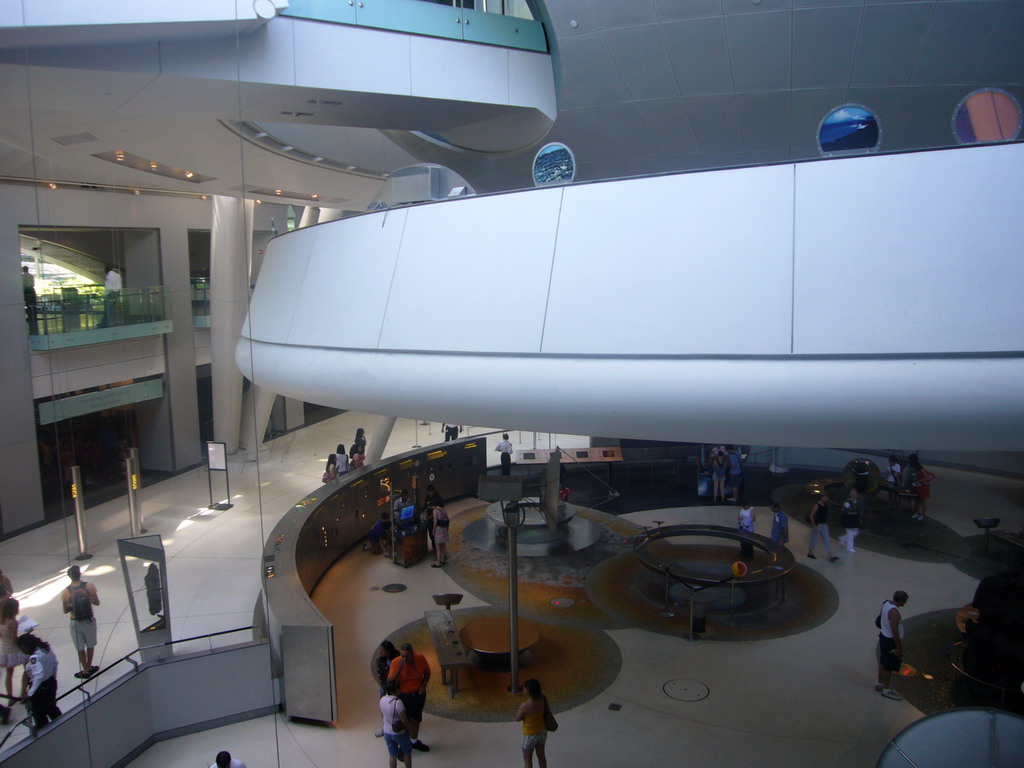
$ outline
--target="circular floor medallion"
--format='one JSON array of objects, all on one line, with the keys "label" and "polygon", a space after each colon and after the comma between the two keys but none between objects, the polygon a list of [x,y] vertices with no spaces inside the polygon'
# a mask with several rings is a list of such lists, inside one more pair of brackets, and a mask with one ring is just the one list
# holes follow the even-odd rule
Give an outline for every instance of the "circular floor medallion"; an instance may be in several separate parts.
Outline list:
[{"label": "circular floor medallion", "polygon": [[668,682],[663,686],[663,690],[669,697],[679,701],[690,702],[695,702],[705,699],[709,694],[709,688],[698,681],[686,679],[676,679]]},{"label": "circular floor medallion", "polygon": [[408,587],[406,585],[398,583],[392,583],[386,585],[382,588],[384,592],[393,593],[397,593],[405,591]]}]

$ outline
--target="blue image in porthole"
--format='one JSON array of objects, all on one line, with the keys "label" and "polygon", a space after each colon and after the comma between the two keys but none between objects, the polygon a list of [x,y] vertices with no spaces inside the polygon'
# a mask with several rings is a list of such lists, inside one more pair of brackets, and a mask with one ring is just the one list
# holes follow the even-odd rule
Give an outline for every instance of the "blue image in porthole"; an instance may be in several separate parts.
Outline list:
[{"label": "blue image in porthole", "polygon": [[819,129],[819,143],[822,152],[826,154],[864,152],[876,150],[879,143],[880,130],[875,115],[864,107],[850,105],[846,105],[836,109],[827,115]]},{"label": "blue image in porthole", "polygon": [[533,164],[533,176],[535,185],[540,185],[571,182],[575,175],[575,159],[569,147],[556,143],[551,143],[541,148],[535,157]]}]

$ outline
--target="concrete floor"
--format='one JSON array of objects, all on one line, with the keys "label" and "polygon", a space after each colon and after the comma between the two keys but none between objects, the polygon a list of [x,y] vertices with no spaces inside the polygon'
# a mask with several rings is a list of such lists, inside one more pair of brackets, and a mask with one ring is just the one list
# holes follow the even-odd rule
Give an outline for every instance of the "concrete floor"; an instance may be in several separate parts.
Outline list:
[{"label": "concrete floor", "polygon": [[[917,562],[861,550],[834,563],[804,560],[808,529],[794,524],[790,546],[800,561],[828,577],[840,595],[840,608],[829,621],[802,634],[751,643],[695,643],[634,629],[609,631],[623,658],[621,672],[609,688],[579,707],[559,714],[560,730],[548,738],[549,765],[642,766],[665,764],[771,766],[871,766],[894,734],[922,715],[910,703],[886,700],[874,692],[876,628],[872,624],[881,600],[899,588],[910,594],[906,617],[970,602],[976,582],[951,565]],[[197,514],[210,503],[206,472],[195,470],[142,490],[145,527],[163,536],[167,556],[175,638],[249,626],[259,586],[262,543],[282,514],[319,482],[327,455],[339,441],[349,444],[357,426],[371,433],[377,417],[347,413],[276,439],[256,462],[230,464],[233,508],[213,516]],[[135,768],[196,768],[210,764],[218,751],[226,748],[252,768],[329,768],[386,764],[386,746],[372,735],[379,726],[376,689],[366,669],[376,643],[430,607],[430,593],[458,590],[442,569],[430,569],[426,561],[407,571],[357,550],[342,559],[317,591],[316,600],[348,618],[341,639],[346,652],[338,671],[351,692],[340,704],[340,722],[328,727],[294,723],[279,714],[157,743],[130,764]],[[77,550],[73,521],[67,519],[0,543],[0,567],[12,580],[24,613],[41,623],[36,633],[51,642],[60,660],[59,690],[74,687],[75,658],[57,596],[67,582],[64,572]],[[94,557],[83,565],[85,579],[96,582],[103,603],[97,610],[100,631],[95,663],[105,667],[134,649],[135,640],[116,554],[116,539],[129,534],[125,499],[88,509],[88,538]],[[519,728],[513,723],[474,723],[427,716],[420,734],[432,752],[415,754],[415,762],[463,766],[521,765]],[[965,536],[977,533],[972,521],[978,515],[999,516],[1013,529],[1021,519],[1020,482],[944,468],[929,508],[933,518]],[[735,507],[683,507],[631,513],[629,518],[643,525],[656,520],[734,525]],[[389,455],[441,440],[440,426],[399,419],[384,454]],[[709,696],[697,702],[682,702],[665,693],[669,681],[695,681],[708,687]],[[586,445],[586,438],[513,433],[521,447]],[[396,596],[373,589],[397,580],[410,586]],[[757,532],[768,533],[768,514],[759,516]],[[446,696],[435,673],[431,696]],[[463,607],[483,604],[469,594]],[[231,635],[216,639],[219,645],[236,641]],[[509,696],[510,713],[518,700]]]}]

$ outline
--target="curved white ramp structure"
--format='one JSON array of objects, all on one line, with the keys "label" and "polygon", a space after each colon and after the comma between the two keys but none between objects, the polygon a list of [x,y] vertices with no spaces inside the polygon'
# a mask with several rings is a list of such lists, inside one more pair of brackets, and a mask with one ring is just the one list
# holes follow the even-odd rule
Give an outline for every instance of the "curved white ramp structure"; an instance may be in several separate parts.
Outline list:
[{"label": "curved white ramp structure", "polygon": [[1007,450],[1024,449],[1024,268],[1016,223],[1024,188],[1024,147],[1018,144],[697,173],[563,187],[460,200],[371,214],[293,232],[271,241],[238,351],[238,364],[256,383],[289,396],[364,411],[579,434],[782,445]]}]

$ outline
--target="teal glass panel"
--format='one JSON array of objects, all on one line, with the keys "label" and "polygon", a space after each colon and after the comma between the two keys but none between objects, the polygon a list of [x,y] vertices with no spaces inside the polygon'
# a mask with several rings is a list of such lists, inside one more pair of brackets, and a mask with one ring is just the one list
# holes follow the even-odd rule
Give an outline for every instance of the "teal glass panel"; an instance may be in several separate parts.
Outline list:
[{"label": "teal glass panel", "polygon": [[469,42],[474,42],[532,51],[547,52],[548,48],[543,26],[541,22],[475,10],[464,9],[463,39]]},{"label": "teal glass panel", "polygon": [[90,413],[94,413],[112,408],[162,397],[164,393],[163,379],[152,379],[84,394],[60,398],[38,404],[39,424],[47,424]]},{"label": "teal glass panel", "polygon": [[463,39],[462,9],[416,0],[356,0],[356,23],[361,26],[453,39]]},{"label": "teal glass panel", "polygon": [[350,24],[356,24],[356,13],[355,0],[313,0],[289,0],[289,6],[278,13],[283,16]]}]

